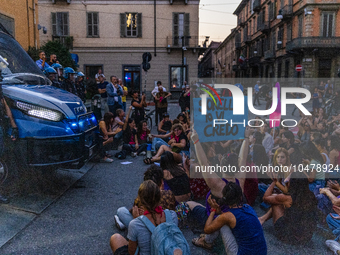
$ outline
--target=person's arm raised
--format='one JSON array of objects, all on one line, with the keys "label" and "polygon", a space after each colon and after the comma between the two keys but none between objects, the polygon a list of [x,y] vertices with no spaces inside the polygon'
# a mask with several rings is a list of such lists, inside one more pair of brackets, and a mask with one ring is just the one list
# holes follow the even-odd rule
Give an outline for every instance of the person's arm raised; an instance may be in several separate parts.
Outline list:
[{"label": "person's arm raised", "polygon": [[[243,141],[240,151],[238,160],[239,166],[239,168],[245,167],[248,155],[249,145],[249,137],[251,133],[251,129],[248,127],[247,126],[245,132],[244,136],[245,138]],[[245,172],[240,172],[237,177],[240,183],[240,186],[243,192],[244,189],[244,185],[246,177],[246,172],[244,171]]]},{"label": "person's arm raised", "polygon": [[[202,172],[202,175],[210,189],[212,193],[216,196],[223,197],[222,190],[225,185],[225,182],[215,173],[217,172],[212,172],[204,171],[206,172]],[[206,153],[203,148],[199,140],[199,138],[197,134],[193,129],[191,139],[193,141],[195,149],[196,155],[196,156],[201,167],[207,167],[209,166],[209,162],[207,158]]]}]

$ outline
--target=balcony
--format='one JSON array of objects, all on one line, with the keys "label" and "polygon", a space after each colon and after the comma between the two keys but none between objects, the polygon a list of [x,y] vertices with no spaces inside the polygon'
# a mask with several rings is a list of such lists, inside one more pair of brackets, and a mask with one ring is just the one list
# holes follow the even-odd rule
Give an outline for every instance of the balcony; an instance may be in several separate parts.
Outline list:
[{"label": "balcony", "polygon": [[183,46],[189,48],[197,48],[198,46],[198,37],[190,36],[182,37],[174,36],[176,37],[168,36],[166,40],[166,44],[168,48],[182,48]]},{"label": "balcony", "polygon": [[232,71],[236,72],[238,69],[238,65],[233,65],[232,67]]},{"label": "balcony", "polygon": [[238,26],[243,27],[244,27],[244,26],[246,23],[244,18],[243,17],[239,17],[238,20]]},{"label": "balcony", "polygon": [[273,50],[268,50],[266,51],[265,51],[264,55],[264,59],[267,60],[271,60],[275,58],[275,54]]},{"label": "balcony", "polygon": [[240,49],[242,47],[242,43],[240,42],[235,42],[235,47],[236,49]]},{"label": "balcony", "polygon": [[340,37],[303,37],[299,38],[296,38],[286,44],[286,51],[298,50],[304,48],[340,48]]},{"label": "balcony", "polygon": [[286,20],[292,18],[293,16],[293,6],[291,5],[287,5],[283,7],[280,11],[283,17],[282,21],[283,20]]},{"label": "balcony", "polygon": [[53,35],[52,37],[52,41],[58,41],[68,49],[71,50],[73,49],[73,36],[61,36]]},{"label": "balcony", "polygon": [[251,43],[252,37],[251,35],[246,35],[245,37],[244,35],[243,42],[247,44]]},{"label": "balcony", "polygon": [[271,22],[267,21],[259,25],[259,30],[263,33],[269,33],[270,31],[270,23]]},{"label": "balcony", "polygon": [[52,3],[55,4],[57,2],[66,2],[68,4],[72,3],[71,2],[71,0],[52,0]]},{"label": "balcony", "polygon": [[257,12],[261,10],[261,0],[255,0],[253,4],[253,11]]},{"label": "balcony", "polygon": [[249,59],[249,63],[248,61],[249,65],[250,66],[255,66],[260,63],[261,59],[261,57],[259,56],[254,56],[250,58]]}]

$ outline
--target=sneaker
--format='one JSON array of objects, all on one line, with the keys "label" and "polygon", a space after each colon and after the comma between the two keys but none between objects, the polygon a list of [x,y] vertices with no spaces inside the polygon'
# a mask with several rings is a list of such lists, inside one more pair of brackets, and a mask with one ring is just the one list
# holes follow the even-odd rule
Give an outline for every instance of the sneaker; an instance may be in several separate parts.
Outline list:
[{"label": "sneaker", "polygon": [[139,156],[145,156],[146,154],[145,150],[144,152],[143,150],[140,154],[139,152]]},{"label": "sneaker", "polygon": [[114,215],[115,224],[118,229],[120,230],[124,230],[125,229],[125,225],[121,222],[118,216],[119,215]]},{"label": "sneaker", "polygon": [[131,154],[131,157],[136,157],[137,155],[137,153],[135,152],[131,152],[130,156]]},{"label": "sneaker", "polygon": [[340,251],[340,245],[337,241],[331,240],[326,240],[326,242],[325,243],[328,248],[333,251],[335,255],[339,254],[336,252],[339,251]]},{"label": "sneaker", "polygon": [[100,162],[103,163],[112,163],[113,161],[113,159],[109,158],[105,158],[107,159],[101,159]]}]

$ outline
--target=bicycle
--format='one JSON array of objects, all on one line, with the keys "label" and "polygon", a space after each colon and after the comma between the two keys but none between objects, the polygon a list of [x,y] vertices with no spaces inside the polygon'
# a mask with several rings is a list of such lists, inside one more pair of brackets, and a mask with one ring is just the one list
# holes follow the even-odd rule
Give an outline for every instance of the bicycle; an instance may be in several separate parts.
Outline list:
[{"label": "bicycle", "polygon": [[[146,121],[148,126],[151,131],[152,129],[152,117],[150,117],[154,114],[155,110],[151,110],[148,108],[144,108],[145,113],[143,121]],[[134,119],[135,115],[135,109],[133,106],[133,112],[132,110],[131,116],[130,118]],[[147,115],[146,112],[149,112]]]}]

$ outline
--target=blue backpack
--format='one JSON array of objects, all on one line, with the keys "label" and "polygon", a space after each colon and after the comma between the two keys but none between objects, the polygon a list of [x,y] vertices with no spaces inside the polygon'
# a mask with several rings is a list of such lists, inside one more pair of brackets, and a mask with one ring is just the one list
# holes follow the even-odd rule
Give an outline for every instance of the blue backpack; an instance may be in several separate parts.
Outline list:
[{"label": "blue backpack", "polygon": [[[152,234],[151,237],[151,255],[173,255],[175,249],[181,249],[183,255],[190,255],[190,249],[188,244],[180,229],[173,223],[170,211],[166,209],[164,210],[166,218],[166,222],[162,223],[156,227],[155,227],[147,217],[143,216],[138,217],[142,221]],[[138,254],[138,249],[136,253]]]}]

